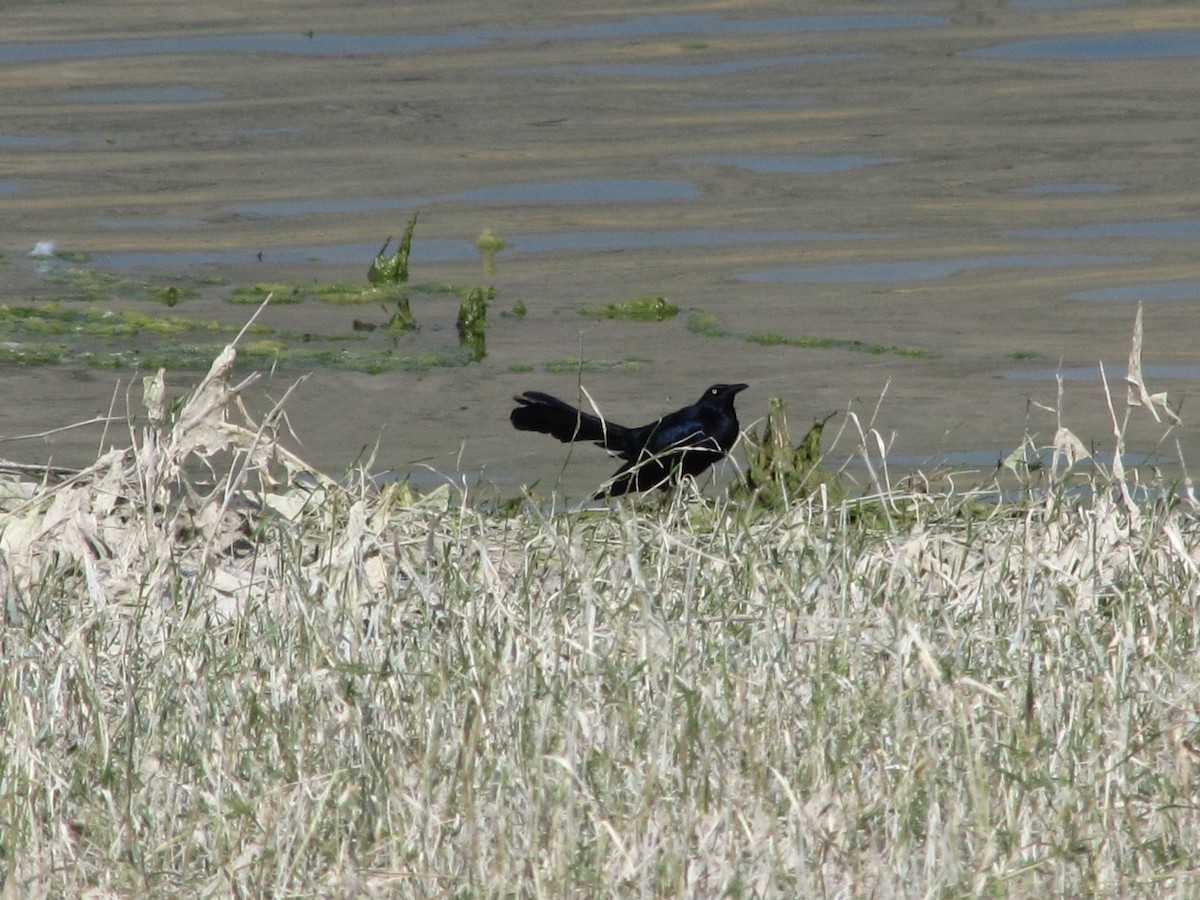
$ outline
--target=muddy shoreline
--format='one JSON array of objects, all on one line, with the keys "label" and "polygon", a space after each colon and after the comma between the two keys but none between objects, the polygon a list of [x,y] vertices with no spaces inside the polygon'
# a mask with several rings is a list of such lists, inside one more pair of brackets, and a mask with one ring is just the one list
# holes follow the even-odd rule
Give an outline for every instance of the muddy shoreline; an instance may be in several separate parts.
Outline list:
[{"label": "muddy shoreline", "polygon": [[[470,242],[487,226],[515,244],[488,276],[476,258],[415,261],[414,279],[495,286],[498,310],[522,300],[525,319],[491,318],[486,361],[470,367],[373,376],[316,369],[288,405],[301,456],[334,473],[375,447],[377,468],[470,474],[510,487],[540,478],[544,488],[562,471],[563,447],[508,430],[508,397],[530,387],[575,397],[580,375],[546,371],[546,362],[573,357],[644,360],[635,370],[583,373],[582,383],[615,419],[637,422],[689,401],[712,381],[749,381],[739,405],[747,426],[764,413],[769,396],[785,398],[797,432],[810,418],[849,408],[878,429],[899,456],[1014,449],[1028,430],[1048,441],[1056,428],[1054,380],[1005,377],[1008,372],[1124,363],[1137,301],[1071,300],[1080,291],[1196,279],[1194,241],[1157,234],[1061,232],[1078,226],[1200,219],[1194,152],[1200,126],[1190,112],[1200,61],[1196,56],[1111,62],[985,58],[968,51],[1032,38],[1200,27],[1200,12],[1170,6],[1053,11],[998,8],[967,17],[951,3],[889,5],[888,13],[941,17],[932,27],[576,35],[570,28],[696,12],[687,4],[561,10],[541,3],[502,13],[483,3],[398,12],[392,4],[366,3],[336,12],[266,3],[236,14],[215,3],[189,4],[186,14],[127,4],[19,5],[6,26],[8,43],[303,33],[427,35],[522,32],[525,36],[399,53],[181,52],[0,62],[0,87],[13,103],[3,134],[50,143],[7,146],[1,180],[18,186],[3,196],[4,304],[27,304],[57,297],[26,255],[38,239],[90,254],[228,249],[262,251],[263,263],[193,267],[236,283],[362,279],[368,261],[273,263],[280,249],[375,242],[402,230],[412,200],[422,211],[417,240]],[[41,432],[123,407],[127,388],[141,373],[47,367],[6,369],[3,437]],[[1200,460],[1200,432],[1187,415],[1195,392],[1195,298],[1147,302],[1144,363],[1186,370],[1150,386],[1183,403],[1183,421],[1159,454]],[[808,336],[929,350],[922,358],[763,344],[690,332],[685,315],[656,324],[587,320],[580,308],[652,294],[713,316],[736,335]],[[625,179],[691,186],[686,199],[630,200],[540,198],[495,189]],[[1065,423],[1096,448],[1112,448],[1112,419],[1098,378],[1065,383]],[[0,445],[4,457],[76,465],[95,457],[99,432],[83,429]],[[328,200],[357,208],[256,217],[234,210],[245,205]],[[562,484],[581,491],[609,470],[600,454],[574,453]],[[796,15],[792,8],[732,3],[705,6],[703,13],[737,21]],[[521,253],[521,237],[610,235],[580,248]],[[215,296],[172,311],[226,319],[247,313]],[[296,327],[340,312],[306,305],[268,311]],[[1164,430],[1140,417],[1129,432],[1133,450],[1152,451]],[[708,232],[793,233],[794,239],[733,242],[696,238]],[[210,91],[206,99],[145,101],[122,91]],[[282,369],[252,399],[265,405],[301,373]],[[840,171],[804,172],[802,160],[878,159]],[[198,373],[171,372],[171,388],[183,391]],[[800,270],[796,280],[758,280],[779,269]],[[762,171],[761,160],[783,160],[797,171]],[[805,14],[844,12],[814,4]]]}]

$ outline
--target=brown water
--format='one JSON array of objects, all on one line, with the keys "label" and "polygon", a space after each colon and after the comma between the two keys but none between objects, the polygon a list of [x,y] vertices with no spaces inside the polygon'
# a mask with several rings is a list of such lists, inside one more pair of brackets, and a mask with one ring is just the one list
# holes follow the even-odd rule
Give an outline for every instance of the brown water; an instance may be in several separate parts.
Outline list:
[{"label": "brown water", "polygon": [[[483,475],[504,485],[558,479],[566,450],[551,439],[513,433],[506,420],[512,393],[531,388],[576,396],[578,377],[544,372],[543,362],[570,357],[646,360],[637,371],[584,374],[583,385],[613,419],[638,423],[691,400],[713,381],[749,381],[739,403],[744,425],[761,416],[771,395],[785,398],[798,433],[810,417],[853,407],[908,460],[939,453],[975,461],[1014,448],[1028,429],[1048,440],[1054,432],[1055,368],[1066,369],[1065,422],[1085,440],[1110,450],[1112,428],[1098,367],[1124,364],[1137,297],[1145,298],[1149,386],[1185,402],[1178,438],[1193,465],[1200,457],[1200,433],[1189,410],[1197,389],[1197,292],[1177,288],[1197,279],[1200,8],[1170,3],[887,3],[887,15],[845,16],[843,4],[499,3],[320,5],[297,12],[294,4],[97,3],[6,4],[0,66],[6,110],[0,126],[0,245],[6,304],[55,296],[26,254],[41,239],[127,268],[208,271],[240,282],[360,279],[374,250],[420,207],[414,280],[495,284],[498,310],[520,298],[530,311],[524,321],[492,317],[485,362],[466,368],[372,376],[317,370],[288,404],[303,456],[334,474],[378,442],[377,468]],[[5,438],[56,428],[122,407],[132,373],[19,368],[5,370],[0,430]],[[653,293],[714,314],[729,330],[928,348],[933,359],[763,345],[689,333],[683,316],[658,324],[592,321],[579,308]],[[78,464],[93,458],[101,433],[89,427],[0,445],[8,459]],[[599,450],[579,448],[562,483],[577,493],[611,471]],[[487,226],[513,244],[486,278],[470,243]],[[299,332],[309,319],[357,313],[305,305],[267,311]],[[172,311],[197,318],[246,315],[216,298]],[[1162,429],[1136,424],[1132,447],[1150,451]],[[280,395],[295,373],[271,378],[264,395]],[[175,372],[170,382],[181,390],[196,376]]]}]

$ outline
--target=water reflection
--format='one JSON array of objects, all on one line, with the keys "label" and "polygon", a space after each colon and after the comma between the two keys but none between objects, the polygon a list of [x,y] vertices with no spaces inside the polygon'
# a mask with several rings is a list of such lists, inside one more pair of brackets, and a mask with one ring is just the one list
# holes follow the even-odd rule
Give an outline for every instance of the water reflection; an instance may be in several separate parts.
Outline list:
[{"label": "water reflection", "polygon": [[717,165],[739,168],[758,173],[775,174],[822,174],[843,172],[867,166],[877,165],[894,161],[889,159],[853,156],[816,157],[812,156],[719,156],[706,158],[684,159],[684,163]]},{"label": "water reflection", "polygon": [[1200,238],[1200,219],[1186,220],[1108,223],[1077,226],[1030,229],[1019,230],[1009,233],[1023,237],[1058,239],[1107,238]]},{"label": "water reflection", "polygon": [[27,136],[5,135],[0,134],[0,147],[10,147],[14,148],[25,147],[38,147],[51,146],[66,142],[66,138],[58,138],[35,136]]},{"label": "water reflection", "polygon": [[798,97],[796,98],[749,98],[732,100],[702,99],[686,101],[682,105],[686,107],[717,110],[731,109],[735,110],[761,108],[810,108],[817,105],[817,99],[810,97]]},{"label": "water reflection", "polygon": [[183,87],[163,87],[161,88],[144,88],[108,91],[81,91],[71,92],[63,95],[64,99],[86,102],[103,103],[138,103],[189,102],[214,99],[222,96],[221,92]]},{"label": "water reflection", "polygon": [[232,131],[231,134],[238,137],[254,137],[277,134],[283,134],[298,133],[304,130],[299,127],[283,126],[285,127],[262,127],[238,129]]},{"label": "water reflection", "polygon": [[[631,250],[686,246],[763,244],[770,243],[892,239],[895,234],[873,233],[839,233],[804,231],[734,231],[713,229],[689,231],[612,231],[506,236],[507,248],[500,253],[506,257],[516,254],[564,251]],[[139,251],[92,254],[91,263],[101,268],[130,269],[184,269],[194,266],[215,264],[238,265],[262,262],[282,263],[321,262],[369,262],[378,251],[378,241],[368,243],[282,248],[260,251],[243,248],[224,248],[161,252]],[[422,239],[413,243],[411,259],[418,262],[470,261],[479,258],[479,250],[467,240]],[[152,222],[156,220],[117,220],[116,224],[128,227],[140,227],[129,223]]]},{"label": "water reflection", "polygon": [[[379,251],[379,241],[338,245],[258,249],[246,248],[215,248],[175,251],[100,252],[91,254],[91,263],[99,268],[125,269],[180,270],[203,265],[251,265],[264,262],[294,264],[310,262],[362,262],[364,270]],[[416,262],[464,261],[479,258],[479,253],[469,241],[423,239],[413,244],[410,259]]]},{"label": "water reflection", "polygon": [[1035,185],[1018,189],[1016,193],[1033,194],[1065,194],[1088,193],[1116,193],[1123,189],[1123,185],[1110,183],[1050,183]]},{"label": "water reflection", "polygon": [[952,452],[935,453],[923,455],[887,455],[888,466],[895,467],[929,469],[938,469],[968,467],[987,469],[996,468],[1002,460],[1011,453],[1012,449],[983,449]]},{"label": "water reflection", "polygon": [[511,239],[509,249],[503,253],[530,252],[662,248],[679,246],[738,245],[795,242],[799,243],[810,242],[894,238],[895,234],[800,231],[738,231],[718,229],[688,231],[612,231],[520,236]]},{"label": "water reflection", "polygon": [[757,270],[735,276],[737,280],[751,282],[870,282],[877,283],[928,280],[946,277],[961,272],[981,269],[1126,265],[1141,261],[1143,257],[1111,255],[1032,255],[1015,255],[938,260],[930,260],[803,267],[780,267]]},{"label": "water reflection", "polygon": [[463,29],[441,34],[327,34],[321,33],[218,35],[168,38],[0,43],[0,63],[149,55],[222,52],[295,54],[341,56],[374,54],[394,55],[433,50],[480,46],[499,41],[581,40],[614,37],[642,37],[673,34],[724,35],[794,32],[821,32],[925,28],[946,25],[946,18],[917,14],[864,14],[733,19],[709,14],[647,15],[613,22],[541,29]]},{"label": "water reflection", "polygon": [[317,213],[345,213],[414,208],[438,203],[459,202],[490,204],[525,203],[557,204],[587,202],[643,202],[694,199],[702,194],[692,182],[657,179],[621,179],[601,178],[509,185],[469,190],[450,194],[421,198],[361,198],[334,200],[281,201],[233,205],[228,208],[241,216],[272,217]]},{"label": "water reflection", "polygon": [[476,32],[461,31],[442,35],[408,35],[266,34],[194,36],[190,37],[44,42],[0,43],[0,63],[173,54],[227,52],[259,54],[271,53],[341,56],[367,54],[403,54],[428,50],[483,45],[488,41]]},{"label": "water reflection", "polygon": [[1020,10],[1045,11],[1067,11],[1100,8],[1113,8],[1126,6],[1125,0],[1007,0],[1010,8]]},{"label": "water reflection", "polygon": [[1158,31],[1079,35],[1033,39],[967,51],[966,55],[989,58],[1014,59],[1049,59],[1067,61],[1114,61],[1198,56],[1200,52],[1200,30],[1186,30]]},{"label": "water reflection", "polygon": [[118,229],[178,229],[198,226],[203,224],[202,220],[194,219],[146,218],[142,219],[99,219],[95,221],[99,227]]},{"label": "water reflection", "polygon": [[1119,301],[1181,301],[1200,300],[1200,280],[1173,281],[1145,283],[1084,291],[1068,295],[1067,299],[1075,300],[1108,302]]},{"label": "water reflection", "polygon": [[672,63],[627,63],[559,65],[517,68],[501,70],[500,75],[550,75],[577,74],[667,79],[700,77],[742,72],[771,67],[807,65],[839,62],[863,58],[865,54],[831,53],[728,60],[723,62],[682,64]]},{"label": "water reflection", "polygon": [[616,22],[581,25],[562,28],[492,33],[499,37],[537,40],[606,38],[613,37],[642,37],[672,34],[735,35],[925,28],[945,25],[948,21],[942,17],[917,14],[858,14],[815,16],[783,16],[760,18],[733,19],[715,15],[699,14],[650,15]]}]

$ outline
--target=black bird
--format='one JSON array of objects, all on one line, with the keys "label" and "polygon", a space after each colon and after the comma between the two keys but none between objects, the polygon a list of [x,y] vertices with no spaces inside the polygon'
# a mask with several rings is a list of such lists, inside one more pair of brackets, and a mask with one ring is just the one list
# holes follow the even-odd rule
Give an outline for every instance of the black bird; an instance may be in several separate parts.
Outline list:
[{"label": "black bird", "polygon": [[511,413],[511,422],[517,430],[547,433],[563,442],[592,441],[627,462],[613,476],[607,489],[597,494],[596,498],[622,495],[630,491],[645,491],[656,487],[665,490],[685,475],[697,476],[728,453],[739,436],[739,425],[734,405],[735,394],[748,388],[747,384],[715,384],[707,390],[696,403],[671,413],[652,423],[634,428],[622,426],[585,412],[553,396],[533,390],[513,398],[519,404]]}]

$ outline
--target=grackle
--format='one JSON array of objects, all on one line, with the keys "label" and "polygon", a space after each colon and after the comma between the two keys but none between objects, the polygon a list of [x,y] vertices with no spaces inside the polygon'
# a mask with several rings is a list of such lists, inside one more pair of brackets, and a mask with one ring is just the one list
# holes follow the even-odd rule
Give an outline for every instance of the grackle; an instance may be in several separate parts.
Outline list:
[{"label": "grackle", "polygon": [[734,405],[735,395],[749,386],[740,383],[713,385],[696,402],[642,427],[628,428],[585,412],[553,396],[538,391],[529,391],[513,398],[519,404],[511,413],[512,424],[517,430],[547,433],[563,442],[591,441],[626,461],[596,498],[622,495],[630,491],[646,491],[656,487],[665,490],[684,476],[697,476],[728,453],[739,435],[739,425]]}]

